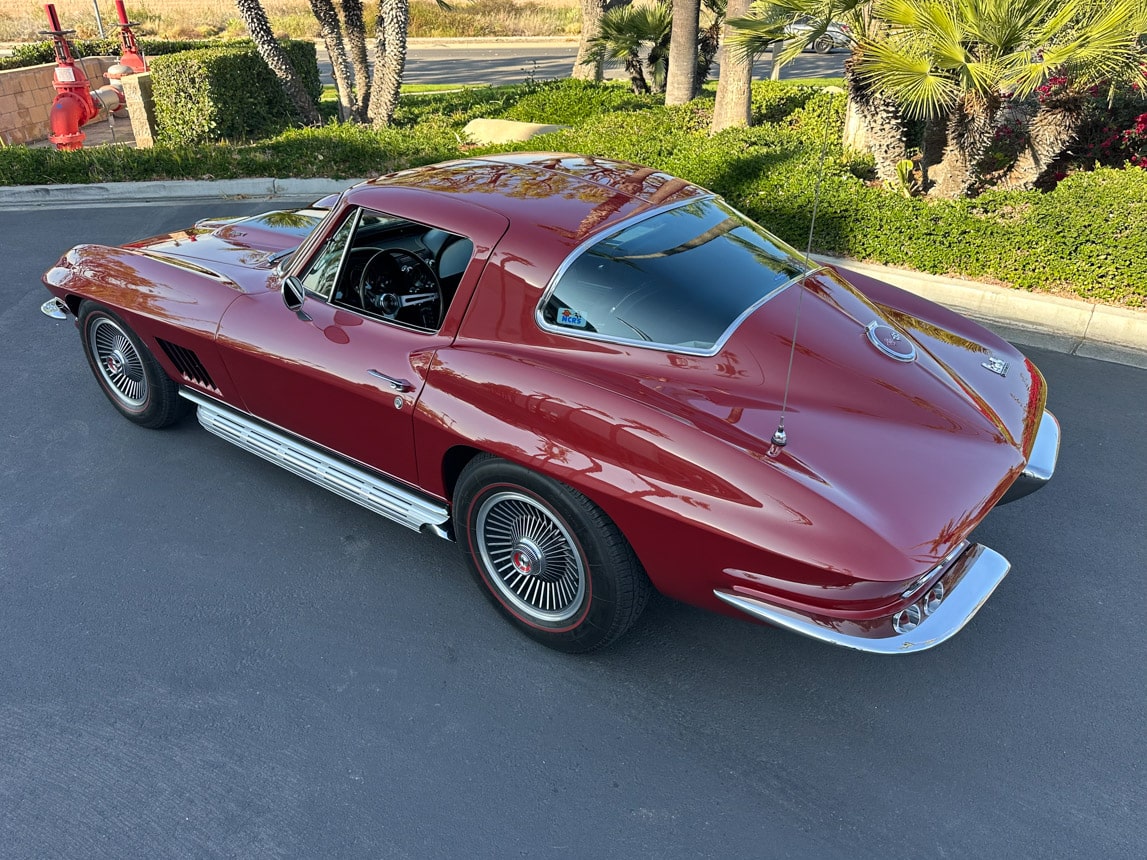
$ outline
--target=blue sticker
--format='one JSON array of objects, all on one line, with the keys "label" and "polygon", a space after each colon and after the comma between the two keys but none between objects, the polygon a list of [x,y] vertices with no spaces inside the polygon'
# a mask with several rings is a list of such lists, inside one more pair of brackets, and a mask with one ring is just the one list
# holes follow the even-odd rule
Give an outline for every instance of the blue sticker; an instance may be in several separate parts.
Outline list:
[{"label": "blue sticker", "polygon": [[585,328],[586,324],[585,318],[579,313],[569,308],[560,308],[558,314],[558,322],[560,325]]}]

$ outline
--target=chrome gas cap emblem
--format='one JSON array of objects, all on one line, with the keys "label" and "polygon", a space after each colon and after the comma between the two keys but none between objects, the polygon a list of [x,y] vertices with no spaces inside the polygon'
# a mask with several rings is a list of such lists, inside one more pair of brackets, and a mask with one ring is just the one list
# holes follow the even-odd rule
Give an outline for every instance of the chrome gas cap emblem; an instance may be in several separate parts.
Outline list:
[{"label": "chrome gas cap emblem", "polygon": [[901,362],[910,362],[916,359],[916,350],[910,340],[905,337],[888,324],[875,320],[866,326],[866,333],[869,340],[878,350],[887,356]]}]

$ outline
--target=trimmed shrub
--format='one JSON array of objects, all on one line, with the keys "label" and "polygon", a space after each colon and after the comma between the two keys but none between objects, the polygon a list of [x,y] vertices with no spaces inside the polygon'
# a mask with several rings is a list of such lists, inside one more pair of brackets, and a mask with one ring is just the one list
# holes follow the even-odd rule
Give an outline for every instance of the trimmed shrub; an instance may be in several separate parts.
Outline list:
[{"label": "trimmed shrub", "polygon": [[[12,57],[0,58],[0,70],[4,70],[55,62],[54,44],[51,40],[14,45]],[[148,58],[210,46],[227,46],[251,44],[249,40],[226,42],[207,42],[200,40],[174,40],[138,39],[139,45],[144,55]],[[77,58],[92,56],[118,56],[122,49],[119,37],[109,37],[102,39],[72,40],[73,55]]]},{"label": "trimmed shrub", "polygon": [[[158,144],[185,145],[218,140],[248,140],[277,133],[295,122],[297,116],[278,80],[250,42],[224,47],[204,48],[157,57],[151,62]],[[314,42],[287,41],[281,43],[290,61],[317,105],[322,90],[320,82]]]}]

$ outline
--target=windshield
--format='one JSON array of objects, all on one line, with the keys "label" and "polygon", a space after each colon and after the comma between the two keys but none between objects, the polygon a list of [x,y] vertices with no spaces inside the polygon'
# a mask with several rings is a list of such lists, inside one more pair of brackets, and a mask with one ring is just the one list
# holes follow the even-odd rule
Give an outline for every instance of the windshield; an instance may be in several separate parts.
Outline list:
[{"label": "windshield", "polygon": [[803,260],[784,243],[718,200],[708,198],[677,207],[630,225],[583,250],[561,273],[543,301],[541,315],[544,327],[561,333],[689,351],[711,351],[746,313],[807,269]]}]

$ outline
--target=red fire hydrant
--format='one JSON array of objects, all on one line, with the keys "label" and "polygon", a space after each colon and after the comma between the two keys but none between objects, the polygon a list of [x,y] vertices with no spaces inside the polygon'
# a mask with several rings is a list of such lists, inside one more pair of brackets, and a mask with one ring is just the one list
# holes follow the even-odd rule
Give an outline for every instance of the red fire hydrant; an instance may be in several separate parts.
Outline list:
[{"label": "red fire hydrant", "polygon": [[99,114],[99,109],[91,94],[90,83],[82,68],[77,66],[67,36],[76,31],[61,28],[54,4],[45,5],[51,29],[41,32],[52,37],[57,62],[53,82],[56,93],[50,113],[50,141],[60,150],[80,149],[86,136],[79,128]]}]

